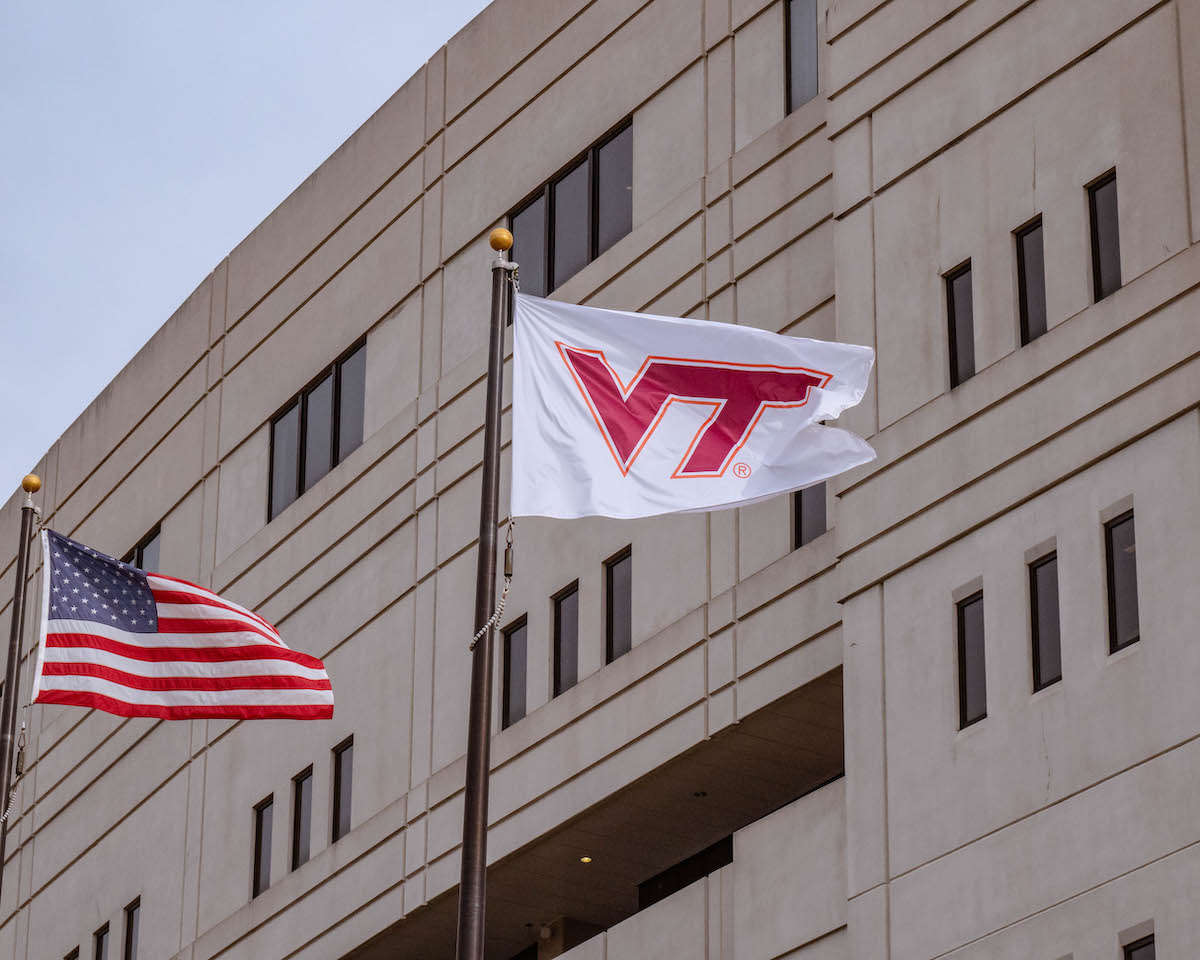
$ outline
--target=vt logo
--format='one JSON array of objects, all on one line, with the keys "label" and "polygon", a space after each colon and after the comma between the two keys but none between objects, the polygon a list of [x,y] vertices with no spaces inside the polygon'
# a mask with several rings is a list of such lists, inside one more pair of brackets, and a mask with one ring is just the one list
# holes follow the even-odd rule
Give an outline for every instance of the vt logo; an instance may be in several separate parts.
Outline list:
[{"label": "vt logo", "polygon": [[693,436],[672,477],[721,477],[737,453],[744,446],[766,408],[791,408],[805,405],[812,387],[826,387],[833,375],[805,368],[648,356],[627,387],[606,360],[603,351],[573,347],[556,340],[556,345],[623,475],[627,473],[673,402],[711,407],[711,413]]}]

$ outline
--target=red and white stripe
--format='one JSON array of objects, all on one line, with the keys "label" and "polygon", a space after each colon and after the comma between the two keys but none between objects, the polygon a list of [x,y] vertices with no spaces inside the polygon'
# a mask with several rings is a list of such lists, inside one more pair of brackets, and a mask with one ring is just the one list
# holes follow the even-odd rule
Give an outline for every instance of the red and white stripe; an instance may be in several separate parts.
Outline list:
[{"label": "red and white stripe", "polygon": [[157,605],[158,633],[139,634],[87,620],[48,620],[43,608],[43,642],[40,646],[34,691],[36,702],[84,706],[123,716],[174,719],[217,718],[273,718],[326,719],[333,715],[333,693],[322,661],[287,647],[269,622],[246,609],[194,584],[158,574],[146,575]]}]

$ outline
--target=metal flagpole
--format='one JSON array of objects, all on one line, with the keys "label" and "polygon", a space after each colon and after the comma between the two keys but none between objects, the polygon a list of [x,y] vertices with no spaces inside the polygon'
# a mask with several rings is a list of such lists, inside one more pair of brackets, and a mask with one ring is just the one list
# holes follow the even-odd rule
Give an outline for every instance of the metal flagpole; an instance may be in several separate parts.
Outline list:
[{"label": "metal flagpole", "polygon": [[22,489],[27,493],[21,516],[20,535],[16,561],[13,605],[11,613],[10,636],[0,714],[3,724],[0,739],[0,781],[4,785],[0,800],[6,815],[0,823],[0,892],[2,890],[7,831],[7,816],[12,779],[13,744],[18,700],[19,660],[21,638],[24,622],[26,584],[28,561],[35,510],[31,496],[41,489],[41,479],[31,473],[22,480]]},{"label": "metal flagpole", "polygon": [[472,654],[461,873],[457,934],[457,960],[483,960],[485,944],[486,862],[493,660],[499,500],[500,433],[503,372],[503,347],[509,301],[507,286],[514,264],[504,255],[513,245],[512,233],[499,227],[491,232],[488,243],[498,254],[492,265],[492,288],[481,501],[475,612],[476,637],[483,633]]}]

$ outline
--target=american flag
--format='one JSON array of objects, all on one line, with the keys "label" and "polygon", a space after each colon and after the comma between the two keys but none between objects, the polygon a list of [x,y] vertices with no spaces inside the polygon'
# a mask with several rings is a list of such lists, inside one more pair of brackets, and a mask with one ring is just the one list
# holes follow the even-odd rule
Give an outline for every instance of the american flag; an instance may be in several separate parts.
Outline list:
[{"label": "american flag", "polygon": [[42,534],[44,563],[41,640],[34,683],[34,702],[85,706],[118,715],[172,719],[215,718],[273,718],[324,719],[333,716],[333,693],[322,661],[287,647],[271,624],[250,611],[203,588],[175,578],[138,569],[47,529]]}]

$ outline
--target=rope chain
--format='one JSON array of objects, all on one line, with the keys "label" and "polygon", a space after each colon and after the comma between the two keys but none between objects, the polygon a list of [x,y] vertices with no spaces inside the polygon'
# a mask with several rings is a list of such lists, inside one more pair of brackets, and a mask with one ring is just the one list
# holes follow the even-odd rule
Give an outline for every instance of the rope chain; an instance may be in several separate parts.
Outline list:
[{"label": "rope chain", "polygon": [[18,748],[15,767],[15,777],[9,799],[3,814],[0,814],[0,824],[5,823],[12,812],[15,805],[20,780],[24,770],[25,724],[23,720],[21,727],[18,742]]},{"label": "rope chain", "polygon": [[490,630],[498,624],[503,614],[513,575],[513,564],[514,520],[510,515],[507,528],[504,567],[504,585],[494,613],[473,637],[469,644],[469,650],[474,651],[480,639]]}]

